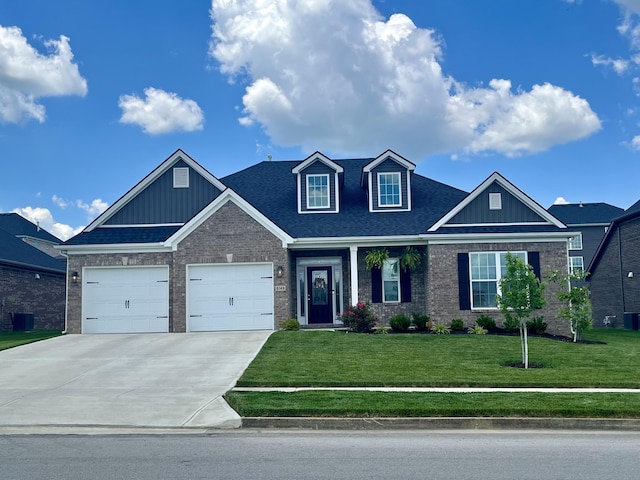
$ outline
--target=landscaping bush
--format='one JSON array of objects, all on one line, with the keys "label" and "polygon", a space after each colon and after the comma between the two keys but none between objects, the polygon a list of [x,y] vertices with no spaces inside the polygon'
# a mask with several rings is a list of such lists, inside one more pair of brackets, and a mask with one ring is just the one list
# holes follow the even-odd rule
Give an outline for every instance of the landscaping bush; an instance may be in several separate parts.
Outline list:
[{"label": "landscaping bush", "polygon": [[390,319],[389,324],[395,332],[406,332],[411,324],[411,319],[407,315],[403,314],[397,314]]},{"label": "landscaping bush", "polygon": [[432,327],[432,331],[436,334],[441,334],[439,335],[446,334],[450,334],[450,329],[446,325],[439,323],[437,324],[436,324]]},{"label": "landscaping bush", "polygon": [[464,323],[463,319],[460,318],[456,318],[451,321],[450,328],[453,331],[463,331],[464,329]]},{"label": "landscaping bush", "polygon": [[476,324],[481,327],[487,330],[488,331],[490,331],[496,328],[496,324],[494,319],[491,317],[487,315],[483,315],[479,317],[478,317],[476,321]]},{"label": "landscaping bush", "polygon": [[412,312],[412,322],[415,326],[418,331],[424,331],[428,330],[427,324],[430,320],[429,316],[425,314],[417,312]]},{"label": "landscaping bush", "polygon": [[480,326],[480,325],[476,325],[468,328],[467,333],[470,334],[475,334],[482,335],[487,334],[487,330]]},{"label": "landscaping bush", "polygon": [[298,320],[294,318],[290,318],[285,320],[281,323],[280,327],[282,330],[291,331],[296,331],[300,329],[300,324]]},{"label": "landscaping bush", "polygon": [[545,333],[547,328],[547,324],[544,320],[542,316],[538,316],[533,318],[533,319],[526,322],[527,327],[531,333],[539,335]]},{"label": "landscaping bush", "polygon": [[375,326],[374,333],[377,334],[388,334],[389,332],[389,328],[385,326],[377,326],[376,328]]},{"label": "landscaping bush", "polygon": [[520,327],[519,325],[519,321],[517,319],[511,318],[506,318],[503,324],[503,329],[507,332],[518,332]]},{"label": "landscaping bush", "polygon": [[370,333],[378,320],[371,308],[370,303],[358,302],[357,304],[348,308],[340,317],[340,319],[347,328],[351,331],[361,333]]}]

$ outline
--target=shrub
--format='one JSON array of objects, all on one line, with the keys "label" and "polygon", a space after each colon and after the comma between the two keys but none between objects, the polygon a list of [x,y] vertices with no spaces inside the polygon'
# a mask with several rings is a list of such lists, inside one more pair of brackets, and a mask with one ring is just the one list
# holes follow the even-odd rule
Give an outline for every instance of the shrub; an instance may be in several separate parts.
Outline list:
[{"label": "shrub", "polygon": [[526,322],[526,325],[530,332],[534,334],[542,334],[546,331],[547,325],[542,316],[538,316],[533,318],[533,319]]},{"label": "shrub", "polygon": [[430,320],[428,320],[425,325],[426,326],[426,330],[431,331],[434,329],[434,322]]},{"label": "shrub", "polygon": [[506,318],[504,321],[503,325],[503,329],[508,332],[515,332],[519,331],[520,325],[519,326],[519,321],[517,319],[510,317],[512,318]]},{"label": "shrub", "polygon": [[428,330],[427,324],[430,320],[429,316],[425,314],[417,312],[412,312],[412,322],[415,326],[418,331],[424,331]]},{"label": "shrub", "polygon": [[463,331],[464,329],[464,323],[463,319],[459,318],[456,318],[451,321],[450,327],[452,331]]},{"label": "shrub", "polygon": [[340,319],[347,328],[351,331],[361,333],[370,333],[378,320],[371,308],[370,303],[358,302],[357,304],[348,308],[340,317]]},{"label": "shrub", "polygon": [[376,334],[388,334],[389,328],[385,326],[377,326],[379,327],[375,327],[374,332]]},{"label": "shrub", "polygon": [[300,324],[298,320],[294,318],[290,318],[285,320],[281,323],[280,328],[283,330],[292,331],[296,331],[300,329]]},{"label": "shrub", "polygon": [[411,324],[411,320],[407,315],[403,314],[398,314],[390,318],[389,324],[394,331],[399,332],[406,332]]},{"label": "shrub", "polygon": [[487,330],[488,331],[492,330],[496,328],[496,324],[494,319],[491,317],[487,315],[483,315],[479,317],[478,317],[476,321],[476,324],[481,327]]},{"label": "shrub", "polygon": [[480,325],[476,325],[468,328],[467,333],[470,334],[476,334],[480,335],[487,334],[487,330],[480,326]]},{"label": "shrub", "polygon": [[433,325],[432,329],[435,334],[441,334],[439,335],[446,334],[450,334],[450,328],[445,325],[440,323]]}]

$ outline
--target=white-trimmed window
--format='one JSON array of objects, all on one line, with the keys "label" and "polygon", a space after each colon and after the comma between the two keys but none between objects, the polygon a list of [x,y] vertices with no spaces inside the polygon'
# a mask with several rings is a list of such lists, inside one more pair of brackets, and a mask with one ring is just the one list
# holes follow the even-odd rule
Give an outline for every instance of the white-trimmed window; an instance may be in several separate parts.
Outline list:
[{"label": "white-trimmed window", "polygon": [[[469,254],[472,309],[489,308],[497,308],[496,295],[500,293],[499,283],[502,276],[506,274],[506,256],[507,252],[473,252]],[[527,262],[527,252],[510,252],[514,255]]]},{"label": "white-trimmed window", "polygon": [[568,248],[571,250],[582,250],[583,248],[582,239],[582,235],[581,233],[577,235],[574,235],[576,236],[570,238],[568,244]]},{"label": "white-trimmed window", "polygon": [[399,258],[390,258],[385,261],[383,265],[382,272],[383,296],[383,302],[390,303],[400,302],[400,279]]},{"label": "white-trimmed window", "polygon": [[327,208],[330,206],[329,197],[329,174],[320,174],[318,175],[307,175],[306,179],[307,187],[307,208],[311,209],[318,208]]},{"label": "white-trimmed window", "polygon": [[401,195],[401,174],[398,172],[386,173],[378,173],[378,204],[382,207],[398,207],[402,206]]},{"label": "white-trimmed window", "polygon": [[570,256],[569,259],[570,273],[573,274],[580,274],[584,269],[584,264],[583,257],[581,256]]}]

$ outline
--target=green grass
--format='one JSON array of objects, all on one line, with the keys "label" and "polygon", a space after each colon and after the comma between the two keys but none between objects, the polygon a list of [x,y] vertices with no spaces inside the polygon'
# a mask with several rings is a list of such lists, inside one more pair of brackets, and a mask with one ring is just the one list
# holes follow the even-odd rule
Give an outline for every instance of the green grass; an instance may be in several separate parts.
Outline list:
[{"label": "green grass", "polygon": [[640,333],[620,330],[600,330],[587,333],[585,339],[606,342],[605,344],[576,344],[532,336],[529,342],[530,362],[540,364],[545,368],[523,370],[504,365],[521,361],[519,336],[469,335],[426,335],[414,334],[370,335],[309,331],[274,333],[238,382],[238,386],[399,386],[554,387],[603,387],[640,388]]},{"label": "green grass", "polygon": [[[640,388],[640,333],[620,330],[596,330],[586,334],[584,339],[603,343],[571,343],[537,337],[530,338],[530,362],[541,364],[543,368],[525,370],[505,365],[520,361],[520,337],[482,335],[363,335],[334,332],[278,332],[273,334],[238,382],[238,386],[331,386],[514,387],[585,387]],[[617,417],[640,418],[640,393],[622,393],[418,393],[343,391],[307,391],[291,393],[269,392],[231,392],[226,394],[227,402],[243,416],[334,416],[357,417],[394,416],[511,416],[560,417]]]},{"label": "green grass", "polygon": [[35,331],[23,332],[4,332],[0,333],[0,350],[3,350],[30,343],[62,335],[60,330],[33,330]]}]

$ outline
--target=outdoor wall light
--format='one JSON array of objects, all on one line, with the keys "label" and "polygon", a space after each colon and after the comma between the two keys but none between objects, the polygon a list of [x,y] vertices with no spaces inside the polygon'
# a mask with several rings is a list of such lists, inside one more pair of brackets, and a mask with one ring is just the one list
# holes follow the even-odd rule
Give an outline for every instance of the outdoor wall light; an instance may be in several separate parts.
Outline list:
[{"label": "outdoor wall light", "polygon": [[282,265],[281,265],[277,267],[276,274],[278,278],[282,278],[283,277],[284,269]]},{"label": "outdoor wall light", "polygon": [[73,271],[71,277],[72,283],[77,284],[79,279],[79,275],[77,271]]},{"label": "outdoor wall light", "polygon": [[634,278],[634,272],[630,271],[629,273],[628,271],[628,278]]}]

